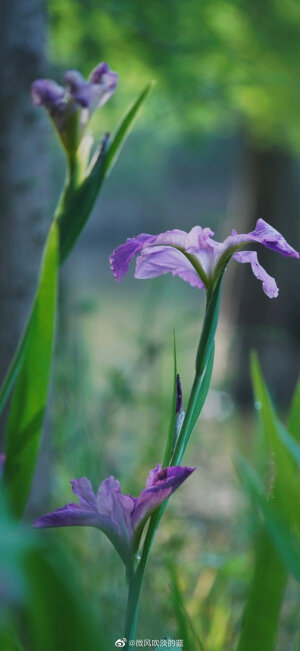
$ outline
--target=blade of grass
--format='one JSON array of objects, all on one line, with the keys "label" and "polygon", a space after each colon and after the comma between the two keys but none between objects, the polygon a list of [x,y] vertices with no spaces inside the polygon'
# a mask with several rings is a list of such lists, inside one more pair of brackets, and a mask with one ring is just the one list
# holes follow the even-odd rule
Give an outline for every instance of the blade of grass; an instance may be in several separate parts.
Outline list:
[{"label": "blade of grass", "polygon": [[[299,524],[299,503],[300,496],[299,483],[294,463],[299,461],[299,450],[295,441],[280,423],[273,407],[256,355],[252,355],[251,364],[253,385],[256,403],[260,406],[260,413],[264,436],[270,450],[275,457],[276,469],[276,476],[271,502],[267,502],[254,470],[244,461],[241,475],[250,495],[255,498],[264,516],[264,524],[260,539],[257,545],[254,575],[245,607],[243,625],[237,651],[250,651],[253,647],[271,651],[275,648],[279,617],[287,580],[287,568],[300,580],[300,556],[293,532],[295,521]],[[299,388],[297,386],[288,424],[295,436],[296,433],[297,412],[300,406]]]},{"label": "blade of grass", "polygon": [[279,421],[276,414],[267,388],[261,371],[257,356],[253,354],[251,358],[251,367],[255,399],[256,403],[260,405],[260,415],[264,436],[276,466],[276,482],[274,490],[274,497],[276,492],[276,502],[277,506],[288,519],[295,522],[300,526],[300,498],[299,481],[295,469],[294,461],[287,449],[283,439],[283,428]]},{"label": "blade of grass", "polygon": [[13,511],[16,515],[21,515],[25,507],[30,488],[39,448],[42,430],[43,419],[46,406],[51,365],[56,312],[57,292],[58,248],[58,225],[54,222],[50,231],[45,250],[38,289],[34,305],[27,343],[26,356],[16,382],[10,408],[6,433],[6,461],[4,469],[4,478]]},{"label": "blade of grass", "polygon": [[[276,574],[276,557],[273,553],[275,548],[280,556],[279,561],[281,568],[285,565],[300,583],[300,551],[299,538],[295,530],[289,527],[278,512],[273,501],[268,501],[265,495],[263,486],[256,472],[246,459],[241,456],[236,463],[241,482],[250,496],[252,500],[256,503],[263,515],[265,523],[262,533],[262,538],[266,532],[269,537],[269,553],[268,557],[273,560],[265,564],[269,569],[268,576],[264,570],[264,565],[261,565],[262,574],[260,575],[261,587],[261,599],[264,600],[264,595],[266,591],[272,591],[273,578]],[[255,599],[256,611],[261,607],[260,600]],[[268,607],[272,606],[272,597],[270,602],[268,599]]]},{"label": "blade of grass", "polygon": [[204,648],[195,631],[191,620],[186,610],[174,564],[170,561],[169,565],[169,569],[171,581],[171,586],[172,590],[171,594],[178,630],[178,637],[183,640],[183,648],[188,649],[192,647],[195,651],[204,651]]},{"label": "blade of grass", "polygon": [[289,413],[288,422],[288,430],[292,437],[298,441],[300,440],[300,380],[299,378],[292,400]]},{"label": "blade of grass", "polygon": [[176,415],[176,408],[177,386],[177,364],[176,341],[175,333],[174,331],[173,350],[173,388],[171,408],[171,412],[169,429],[168,434],[165,451],[163,459],[163,468],[169,465],[172,454],[174,435]]}]

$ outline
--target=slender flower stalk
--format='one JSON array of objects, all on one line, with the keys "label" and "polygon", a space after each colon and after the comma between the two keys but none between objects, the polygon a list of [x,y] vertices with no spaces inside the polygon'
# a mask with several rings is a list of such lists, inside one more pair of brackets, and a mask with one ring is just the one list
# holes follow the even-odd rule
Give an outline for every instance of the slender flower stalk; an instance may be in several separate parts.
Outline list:
[{"label": "slender flower stalk", "polygon": [[[176,465],[183,456],[194,427],[197,421],[206,398],[209,388],[213,364],[214,350],[214,338],[218,320],[220,295],[222,276],[221,276],[211,297],[207,297],[206,312],[200,339],[198,350],[195,376],[190,396],[178,439],[175,445],[175,449],[168,462]],[[140,596],[144,575],[148,562],[156,533],[167,504],[167,499],[153,514],[150,520],[145,539],[140,560],[133,574],[129,587],[125,628],[125,637],[129,640],[134,638],[136,629]],[[130,648],[127,641],[126,649]]]}]

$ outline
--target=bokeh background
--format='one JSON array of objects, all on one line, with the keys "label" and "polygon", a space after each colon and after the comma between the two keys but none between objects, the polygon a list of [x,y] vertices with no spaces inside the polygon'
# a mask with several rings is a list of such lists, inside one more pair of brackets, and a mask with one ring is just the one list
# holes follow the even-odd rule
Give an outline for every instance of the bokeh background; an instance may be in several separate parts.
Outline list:
[{"label": "bokeh background", "polygon": [[[33,295],[45,236],[65,177],[65,160],[44,112],[30,106],[29,84],[40,75],[62,82],[64,70],[75,67],[87,75],[101,59],[120,74],[119,90],[106,106],[93,117],[93,129],[99,139],[104,131],[112,131],[130,103],[151,78],[157,84],[105,185],[89,225],[63,270],[52,390],[42,453],[26,518],[29,526],[35,516],[70,501],[69,478],[87,475],[95,486],[110,473],[121,479],[122,488],[136,495],[142,488],[148,471],[161,459],[171,405],[173,331],[176,330],[178,362],[186,398],[192,383],[194,359],[203,314],[203,295],[177,278],[137,281],[129,274],[119,286],[114,280],[108,264],[109,253],[127,237],[141,232],[158,233],[172,227],[189,230],[194,224],[211,227],[222,240],[234,227],[241,232],[252,230],[260,216],[277,228],[298,251],[300,247],[298,174],[299,171],[300,125],[299,124],[300,5],[295,0],[168,0],[139,3],[137,0],[13,0],[3,6],[0,26],[0,370],[3,377],[23,327]],[[183,609],[178,605],[178,592],[184,600],[185,614],[204,646],[191,641],[187,648],[234,649],[251,570],[253,545],[259,527],[257,516],[240,488],[232,460],[239,449],[259,455],[258,426],[249,382],[249,350],[257,349],[273,397],[285,416],[299,372],[300,324],[299,271],[296,263],[264,250],[259,252],[260,261],[277,280],[281,292],[276,300],[269,300],[248,268],[233,261],[225,277],[212,388],[185,460],[199,469],[173,499],[159,532],[146,578],[140,613],[140,638],[177,637]],[[3,562],[10,578],[3,587],[0,584],[0,625],[4,632],[20,621],[28,650],[113,649],[114,640],[121,636],[126,593],[122,566],[109,544],[96,530],[47,531],[41,543],[28,527],[22,545],[11,523],[12,548],[16,552]],[[292,580],[287,592],[278,649],[286,650],[299,627],[299,591]]]}]

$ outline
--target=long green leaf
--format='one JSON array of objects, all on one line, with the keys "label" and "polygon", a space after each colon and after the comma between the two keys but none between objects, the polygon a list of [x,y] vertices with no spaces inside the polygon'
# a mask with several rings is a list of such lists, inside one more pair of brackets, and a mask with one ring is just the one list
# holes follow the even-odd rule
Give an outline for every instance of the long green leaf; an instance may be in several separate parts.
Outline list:
[{"label": "long green leaf", "polygon": [[[297,466],[300,467],[300,446],[285,428],[281,425],[279,432],[280,438],[286,449],[290,454]],[[300,492],[300,485],[299,490]]]},{"label": "long green leaf", "polygon": [[299,384],[295,393],[288,423],[291,434],[282,426],[277,417],[259,366],[257,357],[252,354],[251,365],[254,391],[256,402],[259,407],[264,437],[275,461],[276,467],[276,477],[271,500],[267,500],[261,483],[253,468],[242,458],[239,463],[241,480],[251,497],[258,505],[264,517],[264,525],[256,550],[255,570],[244,612],[243,624],[237,651],[252,651],[252,648],[261,648],[265,651],[273,651],[276,641],[279,616],[287,579],[287,569],[300,581],[300,562],[299,541],[294,532],[295,521],[299,523],[299,508],[300,488],[296,469],[299,464],[299,448],[294,437],[298,435],[300,398]]},{"label": "long green leaf", "polygon": [[210,386],[213,369],[214,362],[215,348],[215,344],[213,343],[211,348],[204,375],[201,384],[195,407],[191,421],[191,433],[194,428],[199,417],[207,397]]},{"label": "long green leaf", "polygon": [[300,439],[300,380],[299,378],[294,394],[291,404],[290,409],[288,421],[288,430],[293,438],[299,441]]},{"label": "long green leaf", "polygon": [[91,213],[101,188],[105,174],[105,162],[108,149],[109,138],[107,134],[104,139],[97,159],[91,171],[84,181],[75,189],[66,187],[65,192],[56,216],[58,222],[60,227],[60,264],[63,264],[73,248],[85,225]]},{"label": "long green leaf", "polygon": [[15,381],[22,366],[23,361],[26,354],[27,346],[29,340],[32,323],[32,310],[22,335],[16,351],[11,362],[2,384],[0,388],[0,414],[1,414],[9,397],[11,391]]},{"label": "long green leaf", "polygon": [[257,356],[253,354],[251,358],[251,369],[256,403],[260,406],[260,412],[263,431],[265,438],[276,465],[276,506],[290,522],[297,523],[300,528],[300,493],[298,476],[295,471],[294,461],[283,440],[283,429],[277,417],[267,388],[261,371]]},{"label": "long green leaf", "polygon": [[204,647],[195,631],[190,617],[185,607],[183,598],[174,564],[169,561],[169,570],[171,582],[171,594],[177,626],[177,633],[179,638],[183,640],[183,647],[187,649],[191,648],[195,651],[204,651]]},{"label": "long green leaf", "polygon": [[25,507],[30,488],[39,448],[42,430],[43,419],[46,406],[50,373],[55,325],[57,291],[58,253],[58,226],[55,221],[51,227],[45,249],[38,289],[33,308],[26,348],[26,356],[23,360],[23,364],[16,383],[11,403],[6,434],[6,459],[4,477],[13,511],[18,515],[22,514]]},{"label": "long green leaf", "polygon": [[176,417],[176,408],[177,386],[177,365],[176,342],[175,333],[174,331],[173,352],[173,388],[171,408],[170,422],[168,434],[167,439],[165,452],[163,460],[163,467],[168,466],[171,459],[173,446],[175,425]]},{"label": "long green leaf", "polygon": [[18,639],[14,630],[8,626],[7,626],[6,630],[0,630],[0,647],[1,651],[25,651],[24,647],[23,647]]},{"label": "long green leaf", "polygon": [[295,532],[281,516],[276,509],[274,503],[266,498],[262,484],[257,474],[245,458],[240,457],[237,463],[238,472],[242,483],[251,498],[259,507],[263,515],[267,530],[269,535],[268,544],[265,539],[264,547],[265,549],[265,555],[268,559],[272,559],[272,563],[265,562],[265,570],[261,564],[261,570],[259,574],[260,586],[256,591],[256,598],[253,602],[254,618],[257,611],[258,607],[263,611],[260,598],[258,598],[258,589],[260,589],[260,594],[264,600],[266,591],[270,591],[270,596],[267,600],[267,604],[268,612],[272,607],[272,595],[275,587],[274,580],[275,575],[278,571],[283,580],[282,562],[274,554],[274,545],[286,566],[300,583],[300,548],[299,539]]},{"label": "long green leaf", "polygon": [[300,570],[300,558],[299,553],[295,555],[295,549],[293,544],[291,545],[290,533],[286,531],[283,525],[266,500],[263,487],[254,470],[243,457],[240,457],[236,465],[241,482],[251,498],[259,507],[263,514],[265,523],[256,550],[255,569],[244,612],[241,631],[237,651],[253,651],[253,649],[262,649],[266,651],[274,651],[276,642],[279,617],[287,578],[285,564],[286,558],[296,573]]},{"label": "long green leaf", "polygon": [[100,646],[96,636],[95,618],[93,616],[93,609],[89,610],[80,592],[81,586],[69,554],[56,544],[53,550],[46,548],[31,555],[27,560],[26,567],[28,578],[28,594],[25,611],[23,615],[23,624],[28,642],[28,651],[86,651],[92,651],[100,647],[106,650],[105,637],[105,629],[102,633],[104,639]]}]

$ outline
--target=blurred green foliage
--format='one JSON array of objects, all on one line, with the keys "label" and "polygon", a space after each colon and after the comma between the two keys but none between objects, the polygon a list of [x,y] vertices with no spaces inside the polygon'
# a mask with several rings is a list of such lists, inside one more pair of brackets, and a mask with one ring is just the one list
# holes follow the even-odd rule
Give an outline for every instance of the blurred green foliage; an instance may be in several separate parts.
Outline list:
[{"label": "blurred green foliage", "polygon": [[232,129],[246,132],[262,144],[280,144],[297,150],[300,146],[298,72],[300,56],[300,10],[298,0],[268,0],[264,2],[243,0],[172,0],[145,2],[137,0],[108,0],[100,3],[96,0],[50,0],[48,4],[51,22],[50,56],[57,65],[63,62],[88,72],[101,59],[106,59],[120,74],[120,91],[127,96],[138,90],[143,82],[154,76],[159,82],[159,92],[153,100],[155,128],[172,129],[187,133],[201,133],[218,129]]}]

